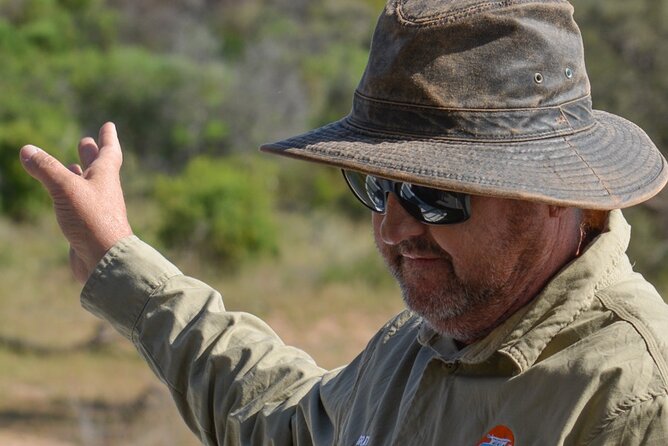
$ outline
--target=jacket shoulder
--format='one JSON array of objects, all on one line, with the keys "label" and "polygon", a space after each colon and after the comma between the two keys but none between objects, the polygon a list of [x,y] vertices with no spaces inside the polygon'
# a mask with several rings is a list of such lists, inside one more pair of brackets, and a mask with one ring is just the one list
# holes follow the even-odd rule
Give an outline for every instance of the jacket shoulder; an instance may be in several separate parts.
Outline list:
[{"label": "jacket shoulder", "polygon": [[599,346],[604,343],[609,347],[593,353],[598,360],[598,378],[609,385],[605,399],[609,402],[596,428],[590,430],[591,436],[586,443],[594,445],[613,444],[665,444],[668,434],[666,422],[666,406],[668,399],[668,306],[650,283],[639,274],[634,273],[621,281],[595,294],[609,320],[600,332],[594,335],[600,342],[592,344]]},{"label": "jacket shoulder", "polygon": [[[620,281],[611,286],[599,291],[596,296],[603,306],[613,314],[616,321],[624,326],[623,331],[629,331],[635,334],[636,342],[631,342],[629,346],[645,350],[649,355],[660,373],[663,386],[668,388],[668,306],[651,284],[645,280],[641,274],[633,272],[627,275]],[[629,342],[632,338],[625,337]]]}]

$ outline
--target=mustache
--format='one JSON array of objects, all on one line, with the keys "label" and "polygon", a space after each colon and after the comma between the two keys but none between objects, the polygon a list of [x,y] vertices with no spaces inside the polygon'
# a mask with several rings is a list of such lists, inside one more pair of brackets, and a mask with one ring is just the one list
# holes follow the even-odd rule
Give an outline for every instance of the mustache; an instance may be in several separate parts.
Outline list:
[{"label": "mustache", "polygon": [[412,238],[404,240],[394,247],[397,255],[402,255],[409,254],[423,256],[433,256],[446,259],[447,260],[451,260],[451,256],[436,243],[423,237]]}]

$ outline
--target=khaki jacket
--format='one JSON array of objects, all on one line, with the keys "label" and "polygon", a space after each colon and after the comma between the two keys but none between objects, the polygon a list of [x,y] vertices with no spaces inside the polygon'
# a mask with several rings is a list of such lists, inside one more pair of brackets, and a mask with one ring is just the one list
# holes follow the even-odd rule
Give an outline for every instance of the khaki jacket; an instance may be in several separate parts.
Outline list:
[{"label": "khaki jacket", "polygon": [[451,340],[434,333],[419,317],[405,311],[378,332],[361,354],[348,366],[329,372],[318,367],[306,353],[283,344],[270,328],[253,315],[226,311],[220,294],[206,285],[183,274],[157,252],[134,237],[121,241],[104,257],[82,292],[83,306],[107,320],[132,341],[160,379],[168,385],[186,422],[207,445],[335,445],[358,446],[395,445],[668,445],[668,309],[653,287],[633,270],[625,254],[630,231],[619,210],[611,214],[608,229],[547,285],[543,292],[484,339],[459,351]]}]

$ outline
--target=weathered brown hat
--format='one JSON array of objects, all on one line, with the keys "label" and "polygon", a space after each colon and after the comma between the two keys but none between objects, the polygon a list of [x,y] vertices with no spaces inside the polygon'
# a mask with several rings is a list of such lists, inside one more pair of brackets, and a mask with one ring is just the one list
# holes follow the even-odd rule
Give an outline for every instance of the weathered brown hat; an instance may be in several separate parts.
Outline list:
[{"label": "weathered brown hat", "polygon": [[668,178],[665,160],[643,130],[621,117],[592,109],[589,83],[585,68],[581,36],[572,14],[572,6],[565,0],[390,0],[379,20],[374,36],[368,66],[354,95],[352,112],[341,120],[296,137],[262,146],[262,150],[427,186],[473,194],[513,198],[591,209],[623,208],[647,200],[661,190]]}]

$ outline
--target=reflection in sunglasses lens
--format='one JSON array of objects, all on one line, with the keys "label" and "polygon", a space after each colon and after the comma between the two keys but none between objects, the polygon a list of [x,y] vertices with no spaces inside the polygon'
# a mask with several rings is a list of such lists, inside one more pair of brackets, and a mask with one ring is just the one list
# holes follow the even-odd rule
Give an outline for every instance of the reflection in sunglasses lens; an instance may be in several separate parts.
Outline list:
[{"label": "reflection in sunglasses lens", "polygon": [[383,188],[378,179],[372,176],[366,176],[365,182],[367,195],[371,201],[374,208],[383,213],[385,209],[385,197],[386,193]]}]

